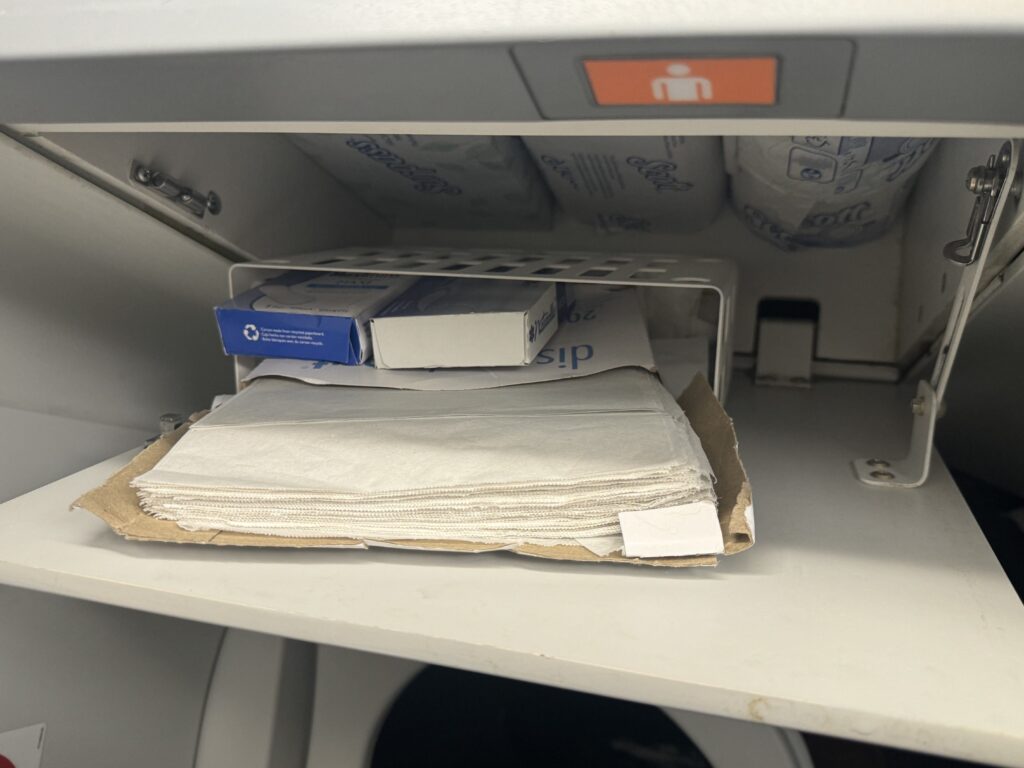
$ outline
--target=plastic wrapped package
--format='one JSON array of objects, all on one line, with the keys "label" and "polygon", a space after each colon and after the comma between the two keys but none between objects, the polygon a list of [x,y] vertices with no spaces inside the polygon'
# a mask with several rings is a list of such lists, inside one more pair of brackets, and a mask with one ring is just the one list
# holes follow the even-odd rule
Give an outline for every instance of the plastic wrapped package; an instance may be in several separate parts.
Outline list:
[{"label": "plastic wrapped package", "polygon": [[503,136],[434,136],[391,134],[299,134],[291,137],[295,143],[337,178],[374,211],[401,227],[489,228],[546,228],[551,226],[551,197],[519,138]]},{"label": "plastic wrapped package", "polygon": [[698,231],[713,223],[724,202],[726,182],[719,137],[647,136],[607,137],[540,137],[524,137],[524,142],[536,161],[560,206],[570,217],[592,224],[604,232],[666,232],[681,233]]},{"label": "plastic wrapped package", "polygon": [[835,247],[855,245],[882,236],[897,218],[922,167],[939,140],[901,137],[787,136],[783,137],[740,137],[726,140],[726,164],[731,176],[731,202],[754,233],[789,251],[801,247]]}]

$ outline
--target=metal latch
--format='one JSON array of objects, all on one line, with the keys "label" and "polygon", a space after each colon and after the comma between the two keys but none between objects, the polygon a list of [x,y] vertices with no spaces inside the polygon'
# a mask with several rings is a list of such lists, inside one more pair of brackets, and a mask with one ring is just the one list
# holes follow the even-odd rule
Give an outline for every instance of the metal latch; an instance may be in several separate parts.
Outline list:
[{"label": "metal latch", "polygon": [[998,153],[990,157],[987,164],[972,169],[967,176],[967,188],[977,196],[970,217],[965,238],[948,243],[943,250],[945,257],[964,267],[957,289],[931,377],[918,383],[917,392],[911,403],[913,422],[909,453],[904,459],[871,458],[854,460],[854,468],[860,480],[873,486],[916,488],[926,481],[930,470],[935,424],[939,415],[952,367],[979,285],[987,259],[995,238],[995,232],[1008,200],[1014,193],[1021,166],[1021,144],[1017,140],[1004,143]]},{"label": "metal latch", "polygon": [[197,217],[202,218],[208,212],[212,215],[217,215],[221,210],[221,201],[216,192],[210,191],[205,195],[196,192],[191,188],[159,171],[144,165],[136,161],[131,164],[130,177],[132,181],[155,191],[174,202]]},{"label": "metal latch", "polygon": [[1011,159],[1011,149],[1008,141],[997,154],[990,157],[987,165],[974,167],[969,173],[966,182],[967,189],[976,196],[965,237],[948,243],[943,250],[944,256],[951,261],[964,266],[972,264],[977,260],[986,234],[992,223],[999,193],[1007,178],[1012,178],[1013,194],[1020,196],[1020,180],[1019,171],[1009,177],[1009,170]]}]

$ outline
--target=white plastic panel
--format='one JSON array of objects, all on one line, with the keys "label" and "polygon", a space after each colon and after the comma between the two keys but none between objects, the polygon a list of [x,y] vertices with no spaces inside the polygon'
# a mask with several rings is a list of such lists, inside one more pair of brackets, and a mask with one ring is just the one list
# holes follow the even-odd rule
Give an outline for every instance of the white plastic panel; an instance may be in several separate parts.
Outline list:
[{"label": "white plastic panel", "polygon": [[665,709],[666,715],[687,734],[708,760],[714,768],[748,768],[753,765],[762,768],[813,768],[813,763],[802,736],[797,731],[674,709]]},{"label": "white plastic panel", "polygon": [[208,684],[223,630],[218,627],[8,587],[0,587],[0,732],[36,723],[46,724],[43,767],[109,768],[113,766],[146,766],[150,768],[180,768],[193,763]]},{"label": "white plastic panel", "polygon": [[[325,171],[282,136],[253,134],[146,133],[142,134],[78,133],[70,134],[45,134],[32,141],[75,167],[96,175],[123,195],[157,209],[181,226],[202,234],[226,250],[247,258],[264,258],[327,248],[350,242],[375,242],[388,237],[388,227]],[[199,218],[156,192],[129,181],[129,169],[135,161],[167,175],[205,195],[212,189],[220,197],[222,211]]]},{"label": "white plastic panel", "polygon": [[309,748],[307,768],[369,768],[377,736],[391,707],[404,688],[425,666],[419,662],[347,649],[320,645],[317,649],[316,680],[316,694]]},{"label": "white plastic panel", "polygon": [[211,682],[193,768],[303,768],[310,729],[315,671],[315,649],[312,645],[275,636],[230,629],[225,633]]},{"label": "white plastic panel", "polygon": [[75,471],[104,457],[140,445],[157,431],[155,423],[149,430],[107,425],[76,419],[4,407],[0,407],[0,453],[0,502],[8,499]]},{"label": "white plastic panel", "polygon": [[138,430],[152,430],[161,412],[187,412],[207,406],[213,394],[232,390],[230,359],[222,354],[211,307],[226,294],[228,262],[186,237],[11,140],[0,136],[0,223],[3,279],[0,283],[0,345],[5,363],[0,382],[0,406]]},{"label": "white plastic panel", "polygon": [[882,0],[841,0],[823,5],[813,0],[788,0],[778,3],[744,0],[710,4],[701,0],[613,0],[550,3],[546,0],[455,0],[442,4],[397,0],[360,5],[357,9],[316,0],[301,0],[289,4],[287,14],[275,0],[254,0],[242,7],[228,0],[194,0],[168,5],[160,0],[140,0],[127,4],[82,3],[77,0],[5,0],[0,7],[5,18],[0,46],[9,56],[26,57],[113,54],[142,50],[187,51],[311,48],[335,45],[359,46],[520,39],[546,39],[555,34],[566,39],[629,35],[779,33],[927,32],[971,30],[1006,33],[1024,30],[1019,4],[1014,0],[994,0],[983,12],[962,3],[945,3],[937,14],[933,0],[909,0],[896,4]]}]

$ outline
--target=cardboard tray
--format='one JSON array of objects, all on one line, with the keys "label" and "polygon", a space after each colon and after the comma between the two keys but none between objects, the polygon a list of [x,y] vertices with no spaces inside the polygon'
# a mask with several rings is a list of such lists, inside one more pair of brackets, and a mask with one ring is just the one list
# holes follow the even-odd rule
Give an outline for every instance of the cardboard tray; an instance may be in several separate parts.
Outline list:
[{"label": "cardboard tray", "polygon": [[[365,549],[371,547],[474,553],[504,550],[527,556],[578,562],[606,562],[668,567],[713,566],[719,561],[716,555],[651,558],[629,558],[618,554],[599,556],[581,546],[496,545],[450,540],[404,540],[372,541],[344,538],[295,538],[245,533],[183,530],[172,521],[160,520],[145,513],[130,482],[153,467],[188,429],[187,424],[174,433],[162,437],[147,447],[101,486],[85,494],[71,505],[100,517],[118,534],[129,540],[226,546]],[[751,488],[738,453],[736,437],[732,422],[719,403],[703,376],[697,376],[678,400],[699,438],[716,477],[715,487],[726,554],[734,554],[750,547],[755,542]]]}]

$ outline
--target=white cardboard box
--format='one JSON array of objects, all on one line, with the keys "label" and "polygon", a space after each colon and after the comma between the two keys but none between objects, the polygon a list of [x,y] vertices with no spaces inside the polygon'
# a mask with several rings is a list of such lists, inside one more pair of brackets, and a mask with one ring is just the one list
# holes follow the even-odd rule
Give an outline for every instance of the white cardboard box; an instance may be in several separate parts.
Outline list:
[{"label": "white cardboard box", "polygon": [[225,353],[233,355],[256,355],[278,358],[330,361],[348,365],[360,365],[370,357],[368,322],[371,316],[388,305],[416,282],[412,276],[347,273],[320,273],[297,270],[287,272],[220,304],[214,309]]},{"label": "white cardboard box", "polygon": [[371,321],[375,366],[380,369],[399,368],[444,368],[523,366],[531,363],[558,327],[556,284],[543,282],[446,278],[428,278],[421,281]]}]

